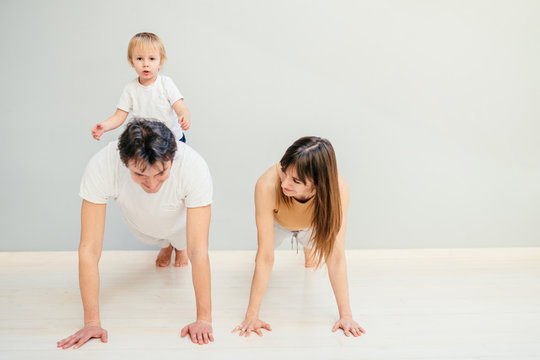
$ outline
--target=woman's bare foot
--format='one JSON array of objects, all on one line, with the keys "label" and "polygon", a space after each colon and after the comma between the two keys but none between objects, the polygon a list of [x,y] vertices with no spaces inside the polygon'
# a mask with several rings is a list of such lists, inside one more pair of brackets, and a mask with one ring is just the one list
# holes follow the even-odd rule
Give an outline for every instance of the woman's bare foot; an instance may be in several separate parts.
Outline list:
[{"label": "woman's bare foot", "polygon": [[158,254],[156,261],[156,266],[159,267],[165,267],[169,265],[171,260],[171,256],[173,248],[172,245],[168,245],[170,246],[166,248],[162,248]]},{"label": "woman's bare foot", "polygon": [[175,261],[174,266],[177,267],[184,267],[188,265],[188,258],[186,249],[180,250],[175,249]]},{"label": "woman's bare foot", "polygon": [[312,268],[317,266],[318,264],[318,262],[316,258],[315,257],[314,250],[313,252],[311,248],[304,248],[305,263],[305,267],[308,268]]}]

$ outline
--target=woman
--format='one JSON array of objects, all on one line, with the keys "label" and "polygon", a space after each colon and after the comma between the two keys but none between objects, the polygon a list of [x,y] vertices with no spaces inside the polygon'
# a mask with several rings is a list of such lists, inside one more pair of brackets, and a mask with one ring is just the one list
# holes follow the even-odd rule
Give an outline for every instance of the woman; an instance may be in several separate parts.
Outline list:
[{"label": "woman", "polygon": [[349,302],[346,265],[344,250],[346,219],[349,194],[348,187],[344,179],[338,174],[335,154],[332,146],[328,140],[317,137],[303,137],[289,147],[279,163],[267,170],[258,180],[255,189],[256,224],[258,233],[258,249],[248,308],[243,322],[232,331],[247,336],[253,331],[262,337],[262,329],[271,330],[270,325],[259,319],[259,310],[272,270],[274,259],[274,248],[280,245],[285,237],[303,245],[304,249],[306,267],[316,266],[326,261],[330,280],[337,302],[340,318],[335,324],[332,331],[341,328],[346,336],[359,336],[366,332],[353,320]]}]

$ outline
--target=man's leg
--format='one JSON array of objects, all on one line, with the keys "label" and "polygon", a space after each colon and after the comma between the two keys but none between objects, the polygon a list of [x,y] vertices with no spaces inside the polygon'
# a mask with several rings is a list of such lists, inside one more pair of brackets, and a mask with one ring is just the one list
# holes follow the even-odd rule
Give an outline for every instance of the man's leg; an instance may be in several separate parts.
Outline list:
[{"label": "man's leg", "polygon": [[174,266],[177,267],[184,267],[188,265],[188,258],[186,249],[179,250],[175,248],[175,261]]},{"label": "man's leg", "polygon": [[165,267],[169,265],[171,260],[171,256],[173,248],[172,245],[167,246],[169,247],[163,248],[162,248],[158,254],[156,261],[156,266],[159,267]]}]

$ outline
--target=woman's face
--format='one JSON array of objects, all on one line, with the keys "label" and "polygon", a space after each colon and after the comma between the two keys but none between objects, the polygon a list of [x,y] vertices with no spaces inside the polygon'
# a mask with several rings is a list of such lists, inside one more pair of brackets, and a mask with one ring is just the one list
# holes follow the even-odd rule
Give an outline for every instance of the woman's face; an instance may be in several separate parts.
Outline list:
[{"label": "woman's face", "polygon": [[290,166],[286,169],[281,168],[280,175],[282,192],[286,196],[294,197],[298,200],[306,200],[312,197],[315,193],[315,188],[312,181],[306,177],[306,183],[304,184],[298,177],[295,166]]}]

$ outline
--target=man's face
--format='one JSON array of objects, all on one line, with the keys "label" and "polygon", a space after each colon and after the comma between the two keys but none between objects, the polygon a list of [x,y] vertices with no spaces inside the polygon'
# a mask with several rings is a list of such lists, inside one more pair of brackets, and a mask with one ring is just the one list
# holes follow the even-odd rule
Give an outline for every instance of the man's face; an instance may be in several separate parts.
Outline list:
[{"label": "man's face", "polygon": [[136,167],[136,161],[130,160],[127,167],[130,171],[131,177],[135,183],[141,186],[144,191],[148,193],[157,193],[161,187],[163,183],[167,180],[170,174],[170,170],[172,163],[171,161],[162,162],[157,162],[152,166],[147,168],[143,171],[141,167]]}]

